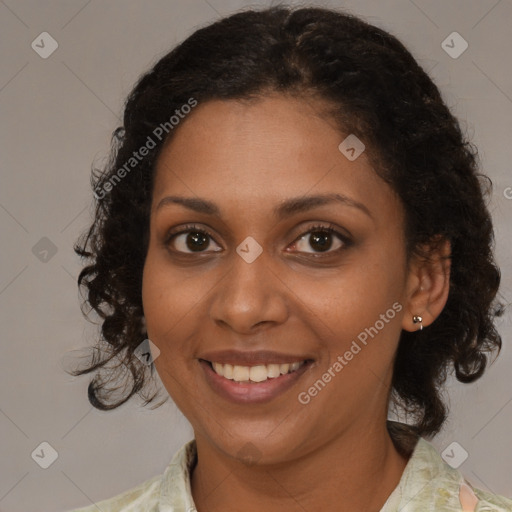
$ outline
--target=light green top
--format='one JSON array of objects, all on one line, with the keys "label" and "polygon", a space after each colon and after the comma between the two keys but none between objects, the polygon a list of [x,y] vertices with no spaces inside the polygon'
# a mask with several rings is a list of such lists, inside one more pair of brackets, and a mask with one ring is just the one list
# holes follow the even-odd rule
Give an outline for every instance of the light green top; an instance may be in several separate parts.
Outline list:
[{"label": "light green top", "polygon": [[[471,487],[459,471],[446,464],[433,446],[423,438],[415,438],[408,448],[401,445],[405,453],[412,452],[398,485],[390,495],[380,512],[512,512],[512,500]],[[154,477],[134,488],[115,497],[84,508],[77,509],[72,512],[196,512],[190,486],[190,474],[196,462],[197,454],[195,440],[190,440],[177,452],[163,474]],[[405,441],[394,439],[395,443]]]}]

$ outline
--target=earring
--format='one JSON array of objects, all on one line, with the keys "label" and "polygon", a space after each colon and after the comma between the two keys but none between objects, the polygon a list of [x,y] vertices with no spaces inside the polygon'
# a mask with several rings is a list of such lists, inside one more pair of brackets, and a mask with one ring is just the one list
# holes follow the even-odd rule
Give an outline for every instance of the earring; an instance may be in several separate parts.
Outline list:
[{"label": "earring", "polygon": [[413,318],[413,323],[420,323],[420,332],[423,328],[422,321],[422,317],[420,316],[414,315]]}]

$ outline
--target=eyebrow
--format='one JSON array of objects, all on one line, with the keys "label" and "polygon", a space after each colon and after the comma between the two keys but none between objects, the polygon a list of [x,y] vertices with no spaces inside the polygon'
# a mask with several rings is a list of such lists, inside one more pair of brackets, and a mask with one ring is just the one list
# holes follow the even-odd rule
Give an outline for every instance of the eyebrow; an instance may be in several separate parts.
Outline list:
[{"label": "eyebrow", "polygon": [[[321,206],[334,203],[340,203],[346,206],[357,208],[373,219],[372,215],[368,208],[363,204],[353,199],[341,194],[335,193],[327,194],[297,197],[284,200],[277,206],[273,209],[273,215],[280,220],[296,213],[303,212]],[[179,196],[166,196],[157,204],[156,211],[165,206],[173,204],[179,204],[198,213],[216,216],[222,218],[219,207],[213,202],[200,198],[195,198]]]}]

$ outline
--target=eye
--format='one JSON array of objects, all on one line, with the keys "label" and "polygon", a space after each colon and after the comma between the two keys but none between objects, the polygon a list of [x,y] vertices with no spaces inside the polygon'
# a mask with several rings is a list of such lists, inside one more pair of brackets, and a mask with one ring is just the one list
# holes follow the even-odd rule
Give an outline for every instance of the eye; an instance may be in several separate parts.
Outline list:
[{"label": "eye", "polygon": [[[308,231],[304,233],[293,243],[292,247],[300,252],[318,255],[325,253],[331,254],[336,252],[351,245],[351,240],[331,226],[316,225],[311,227]],[[172,232],[166,237],[165,244],[171,246],[174,251],[187,254],[200,253],[206,252],[214,241],[214,237],[208,230],[192,225],[186,225],[177,233]],[[222,250],[215,242],[218,248],[211,252],[218,252]],[[313,251],[307,251],[308,245]],[[333,237],[337,240],[333,244]]]},{"label": "eye", "polygon": [[[332,253],[337,252],[343,248],[351,245],[350,239],[337,231],[331,226],[316,225],[311,227],[308,231],[300,236],[298,240],[293,243],[293,247],[299,250],[299,252],[310,252],[306,250],[308,246],[314,249],[310,254]],[[337,240],[333,242],[333,238],[337,238]]]},{"label": "eye", "polygon": [[[193,225],[184,226],[182,230],[177,233],[170,233],[165,242],[166,245],[170,245],[175,251],[189,254],[205,252],[211,244],[210,243],[213,239],[213,235],[208,231],[202,228],[199,228]],[[223,249],[219,249],[213,252],[216,252]]]}]

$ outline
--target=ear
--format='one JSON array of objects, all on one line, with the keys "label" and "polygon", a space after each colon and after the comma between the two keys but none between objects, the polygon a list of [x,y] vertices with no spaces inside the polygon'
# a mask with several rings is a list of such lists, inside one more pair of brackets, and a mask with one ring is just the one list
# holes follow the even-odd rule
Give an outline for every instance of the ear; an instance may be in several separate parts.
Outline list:
[{"label": "ear", "polygon": [[[407,293],[402,324],[402,328],[407,331],[414,331],[419,330],[421,325],[425,327],[433,323],[442,311],[447,301],[449,293],[451,261],[451,245],[449,240],[437,238],[432,244],[422,247],[429,257],[413,256],[410,263],[407,280]],[[421,324],[413,322],[413,316],[420,316],[422,320]]]}]

